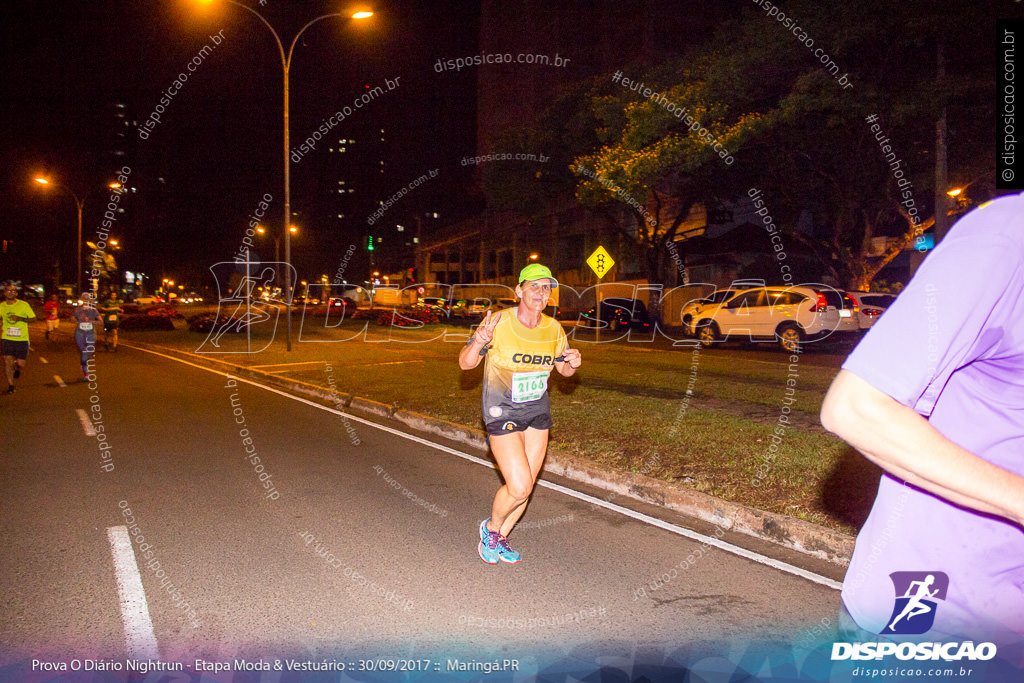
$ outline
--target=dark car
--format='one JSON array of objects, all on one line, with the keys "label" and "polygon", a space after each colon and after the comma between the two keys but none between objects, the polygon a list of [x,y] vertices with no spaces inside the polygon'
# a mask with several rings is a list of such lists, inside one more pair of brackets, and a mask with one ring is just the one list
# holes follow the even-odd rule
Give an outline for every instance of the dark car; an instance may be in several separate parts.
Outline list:
[{"label": "dark car", "polygon": [[[638,299],[619,298],[615,297],[602,300],[600,312],[600,328],[615,331],[622,328],[649,329],[653,324],[644,303]],[[582,324],[586,327],[597,328],[597,307],[592,307],[583,315]]]},{"label": "dark car", "polygon": [[344,308],[346,311],[355,308],[355,302],[349,298],[343,297],[331,297],[328,301],[328,306],[331,308]]}]

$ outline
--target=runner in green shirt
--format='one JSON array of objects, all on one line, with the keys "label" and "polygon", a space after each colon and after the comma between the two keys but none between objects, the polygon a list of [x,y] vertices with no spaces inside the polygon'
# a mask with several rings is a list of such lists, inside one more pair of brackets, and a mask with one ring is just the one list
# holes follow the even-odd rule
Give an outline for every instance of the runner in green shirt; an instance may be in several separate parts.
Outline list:
[{"label": "runner in green shirt", "polygon": [[108,298],[99,307],[99,311],[103,319],[105,336],[104,337],[104,342],[106,350],[116,352],[118,340],[119,314],[122,312],[121,304],[118,299],[116,291],[111,290]]},{"label": "runner in green shirt", "polygon": [[5,288],[5,299],[0,305],[0,318],[2,318],[2,351],[8,388],[6,393],[13,394],[15,390],[15,380],[20,377],[21,370],[25,365],[29,348],[29,335],[27,322],[36,318],[30,304],[18,298],[18,291],[15,285],[9,283]]}]

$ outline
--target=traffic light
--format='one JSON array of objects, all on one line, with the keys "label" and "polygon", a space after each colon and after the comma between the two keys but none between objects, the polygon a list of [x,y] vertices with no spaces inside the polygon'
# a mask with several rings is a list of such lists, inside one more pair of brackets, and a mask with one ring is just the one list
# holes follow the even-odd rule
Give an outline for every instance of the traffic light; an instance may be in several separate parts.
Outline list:
[{"label": "traffic light", "polygon": [[373,251],[374,249],[374,238],[371,234],[367,238],[367,251]]}]

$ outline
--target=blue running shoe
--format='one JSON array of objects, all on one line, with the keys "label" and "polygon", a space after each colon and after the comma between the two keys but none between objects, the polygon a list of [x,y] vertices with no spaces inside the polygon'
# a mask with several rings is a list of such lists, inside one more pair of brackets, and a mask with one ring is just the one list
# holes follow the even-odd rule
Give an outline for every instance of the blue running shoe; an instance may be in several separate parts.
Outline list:
[{"label": "blue running shoe", "polygon": [[521,557],[520,553],[513,550],[509,545],[507,537],[499,535],[498,542],[498,554],[501,561],[508,563],[517,563],[521,561]]},{"label": "blue running shoe", "polygon": [[500,535],[498,532],[492,532],[487,529],[486,525],[490,518],[481,521],[479,529],[481,539],[478,548],[478,552],[481,558],[485,563],[493,565],[498,563],[500,557],[498,547]]}]

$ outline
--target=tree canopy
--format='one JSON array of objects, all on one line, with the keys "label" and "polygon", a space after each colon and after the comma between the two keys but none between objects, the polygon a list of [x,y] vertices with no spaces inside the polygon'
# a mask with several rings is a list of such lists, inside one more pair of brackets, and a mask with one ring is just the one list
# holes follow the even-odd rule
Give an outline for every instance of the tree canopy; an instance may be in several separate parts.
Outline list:
[{"label": "tree canopy", "polygon": [[[677,60],[603,75],[568,89],[534,127],[509,133],[509,143],[524,149],[556,149],[570,164],[485,180],[487,195],[509,206],[523,206],[522,195],[531,193],[534,214],[571,190],[579,203],[599,208],[606,219],[639,247],[649,281],[665,282],[666,255],[677,248],[678,230],[696,203],[711,207],[741,201],[751,187],[762,189],[779,227],[817,253],[823,268],[845,286],[865,289],[878,272],[934,220],[936,122],[945,110],[950,124],[948,148],[951,180],[963,184],[976,177],[991,177],[994,168],[993,149],[994,56],[977,48],[995,43],[986,34],[995,23],[979,16],[967,24],[929,4],[870,1],[849,5],[828,5],[800,0],[787,4],[792,27],[752,5]],[[795,231],[798,216],[807,210],[813,216],[814,232]],[[883,254],[873,249],[875,236],[891,238]],[[939,54],[946,64],[944,77],[939,78]],[[995,8],[978,5],[979,14],[993,13]]]}]

